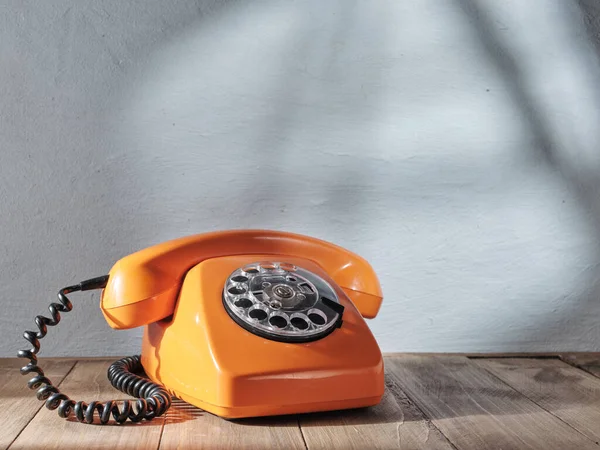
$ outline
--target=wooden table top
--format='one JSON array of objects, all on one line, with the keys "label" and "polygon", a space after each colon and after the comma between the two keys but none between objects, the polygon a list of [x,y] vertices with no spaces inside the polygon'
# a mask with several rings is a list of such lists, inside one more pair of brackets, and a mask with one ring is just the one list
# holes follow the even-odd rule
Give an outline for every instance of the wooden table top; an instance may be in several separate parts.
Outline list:
[{"label": "wooden table top", "polygon": [[[233,448],[258,449],[272,448],[289,449],[488,449],[598,449],[600,438],[600,378],[600,354],[575,354],[550,357],[472,357],[453,355],[394,354],[385,356],[386,378],[386,393],[381,403],[375,407],[344,411],[228,421],[176,400],[166,416],[149,422],[109,426],[87,425],[59,418],[56,411],[48,411],[26,386],[28,378],[20,375],[18,369],[25,360],[0,359],[0,449],[57,449],[74,448],[97,449],[210,449]],[[116,358],[104,359],[42,359],[41,364],[48,376],[73,398],[84,400],[122,398],[108,383],[105,370]]]}]

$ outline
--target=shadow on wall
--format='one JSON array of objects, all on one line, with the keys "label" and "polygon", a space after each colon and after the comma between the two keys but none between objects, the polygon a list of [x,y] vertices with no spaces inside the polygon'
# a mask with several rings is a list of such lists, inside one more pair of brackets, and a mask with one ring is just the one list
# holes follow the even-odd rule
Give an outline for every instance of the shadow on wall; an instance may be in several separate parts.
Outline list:
[{"label": "shadow on wall", "polygon": [[[280,76],[264,95],[275,103],[269,120],[262,123],[253,142],[247,147],[260,149],[264,156],[270,163],[265,173],[259,170],[249,183],[260,196],[269,197],[283,195],[287,197],[292,208],[302,194],[305,181],[300,178],[300,183],[290,182],[290,177],[303,177],[301,172],[290,172],[284,168],[293,166],[294,160],[290,158],[289,145],[295,146],[293,140],[306,138],[301,131],[298,137],[297,124],[302,123],[307,130],[321,130],[321,138],[329,135],[328,124],[336,113],[336,105],[343,105],[346,118],[358,126],[362,123],[368,123],[374,109],[380,101],[381,86],[374,85],[380,77],[381,67],[376,64],[360,64],[361,70],[352,70],[354,65],[348,66],[351,54],[359,46],[376,53],[377,44],[386,41],[386,26],[372,28],[368,9],[374,7],[355,0],[338,0],[319,4],[320,14],[331,19],[323,22],[321,27],[314,27],[315,16],[311,14],[299,14],[302,18],[302,23],[293,34],[289,35],[285,47],[297,51],[294,59],[285,59],[283,73],[288,76]],[[310,162],[315,165],[322,163],[329,165],[331,176],[322,188],[319,201],[328,205],[328,217],[337,233],[352,235],[357,234],[356,222],[335,223],[336,217],[341,217],[350,205],[360,205],[365,203],[365,188],[373,174],[368,162],[357,158],[352,161],[348,172],[335,170],[336,161],[345,155],[371,152],[369,142],[348,142],[346,146],[354,148],[334,148],[331,154]],[[306,104],[306,98],[313,100],[318,106],[310,119],[298,113]],[[356,36],[368,36],[367,42],[359,42]],[[369,84],[374,87],[366,94],[362,87]],[[303,68],[298,66],[298,61],[309,62]]]},{"label": "shadow on wall", "polygon": [[[165,219],[156,224],[166,232],[158,240],[171,239],[170,229],[188,227],[193,234],[210,215],[213,229],[230,228],[233,221],[240,227],[263,227],[301,231],[324,220],[328,221],[332,234],[321,237],[332,240],[357,235],[356,222],[338,219],[348,214],[348,208],[369,203],[365,197],[376,174],[372,161],[377,159],[370,141],[352,140],[352,134],[368,125],[381,100],[379,80],[382,66],[368,60],[377,57],[378,47],[387,41],[387,25],[371,27],[381,9],[366,2],[337,0],[332,3],[310,2],[283,5],[272,1],[230,4],[206,20],[198,20],[159,47],[153,61],[143,65],[137,75],[147,83],[138,88],[138,96],[124,96],[120,102],[129,115],[123,121],[136,128],[117,131],[128,143],[130,153],[120,165],[126,172],[124,192],[132,187],[143,196],[137,207],[148,213],[166,205]],[[164,176],[145,175],[139,162],[151,159]],[[359,48],[368,61],[353,57]],[[167,197],[177,192],[182,192],[181,199]],[[182,215],[191,223],[176,223]],[[174,117],[165,129],[166,117]],[[246,72],[240,74],[239,67],[249,67]],[[363,227],[370,219],[362,217]]]},{"label": "shadow on wall", "polygon": [[[435,245],[430,244],[432,256],[423,256],[423,266],[412,266],[410,261],[400,263],[401,241],[385,246],[387,236],[372,237],[374,228],[392,234],[415,232],[398,222],[417,216],[414,224],[432,223],[455,210],[441,208],[448,202],[460,203],[462,197],[453,195],[466,185],[469,190],[478,180],[463,180],[465,173],[476,172],[481,160],[465,151],[452,168],[453,148],[469,144],[450,140],[437,143],[439,158],[433,167],[413,163],[422,161],[420,136],[410,136],[400,143],[381,144],[383,130],[410,126],[402,100],[390,105],[395,99],[412,98],[406,104],[416,109],[429,99],[427,112],[455,107],[447,97],[448,85],[424,97],[412,97],[411,87],[429,88],[426,82],[415,84],[416,77],[432,71],[425,57],[397,65],[393,27],[418,28],[419,19],[400,13],[401,22],[380,19],[387,11],[376,2],[341,1],[325,3],[317,2],[281,6],[278,2],[198,2],[209,6],[210,14],[187,19],[180,30],[148,46],[148,61],[129,61],[138,72],[115,91],[121,105],[114,119],[114,146],[126,148],[111,161],[124,173],[115,179],[114,192],[135,194],[114,196],[121,216],[128,219],[126,236],[135,235],[136,243],[156,242],[201,230],[261,226],[313,234],[348,246],[384,267],[382,273],[389,289],[404,280],[397,273],[424,270],[438,258]],[[600,213],[598,172],[593,166],[577,167],[557,144],[552,125],[537,97],[531,93],[529,75],[493,22],[490,13],[479,0],[456,0],[454,9],[463,14],[507,90],[510,102],[517,108],[536,142],[527,161],[542,162],[568,186],[594,225],[596,252],[600,256]],[[570,334],[575,326],[599,335],[595,320],[600,314],[599,258],[587,272],[585,295],[568,299],[570,307],[561,319],[560,333]],[[538,322],[519,332],[521,342],[557,342],[556,316],[547,318],[554,326]],[[427,191],[427,182],[441,177],[437,190],[451,192],[448,197]],[[438,199],[440,204],[421,216],[422,200]],[[419,301],[410,296],[396,299],[396,307],[410,307]],[[429,117],[414,113],[423,135],[436,126],[422,125]],[[509,323],[515,311],[504,308],[502,321]],[[383,178],[397,182],[387,189],[378,182]],[[431,49],[423,44],[414,51],[426,55]],[[419,45],[417,32],[405,48]],[[431,172],[421,175],[414,168],[428,167]],[[403,214],[387,214],[385,209],[398,208]],[[422,239],[427,240],[428,230],[420,230]],[[452,241],[451,231],[440,242]],[[443,249],[449,255],[455,250],[450,246]],[[386,64],[399,66],[394,73]],[[141,84],[127,93],[133,82]],[[478,296],[465,289],[464,296]],[[405,81],[406,73],[417,73]],[[414,326],[424,335],[428,330]],[[387,146],[389,153],[379,151]]]},{"label": "shadow on wall", "polygon": [[[566,334],[576,328],[597,336],[600,325],[596,319],[600,312],[600,166],[593,157],[590,164],[585,159],[585,151],[580,140],[574,138],[569,141],[559,142],[560,138],[553,129],[557,119],[544,115],[545,108],[531,89],[535,82],[541,83],[542,79],[528,78],[520,60],[513,55],[505,37],[500,34],[491,14],[480,0],[456,0],[457,4],[467,17],[477,37],[493,65],[502,76],[505,85],[513,103],[518,106],[522,117],[532,134],[535,143],[526,150],[535,152],[527,156],[528,161],[545,163],[551,171],[562,179],[567,187],[571,190],[583,210],[589,213],[587,217],[595,229],[596,262],[587,269],[587,285],[582,296],[568,299],[571,305],[570,314],[560,318],[564,326],[559,329]],[[565,17],[577,22],[579,18],[585,22],[590,41],[594,44],[600,62],[600,5],[593,0],[578,0],[578,4],[581,10],[581,18],[573,13],[572,5],[564,1],[554,5],[564,10]],[[536,335],[524,339],[532,341],[552,341],[557,339],[557,328],[536,322],[531,328]],[[600,89],[594,93],[596,107],[600,109]],[[600,148],[594,148],[593,153],[597,155]],[[548,317],[549,321],[555,322],[555,318]],[[577,317],[582,321],[573,321]]]},{"label": "shadow on wall", "polygon": [[[207,15],[218,16],[233,7],[228,0],[183,0],[175,3],[158,1],[136,2],[74,2],[70,0],[56,0],[42,4],[19,2],[3,6],[0,16],[0,134],[2,141],[0,172],[0,285],[6,308],[15,314],[0,316],[0,356],[13,356],[23,345],[22,330],[32,327],[32,313],[46,311],[48,299],[64,284],[104,273],[118,258],[157,241],[155,226],[140,227],[141,220],[152,224],[156,217],[140,216],[135,198],[144,197],[131,190],[120,190],[122,178],[131,174],[120,163],[130,163],[122,156],[128,150],[110,136],[113,120],[119,116],[115,99],[133,90],[126,75],[153,53],[161,42],[175,39],[182,28],[193,27]],[[98,293],[87,293],[69,316],[70,324],[52,331],[52,339],[43,344],[43,355],[67,355],[133,353],[138,352],[141,329],[112,333],[98,311]]]}]

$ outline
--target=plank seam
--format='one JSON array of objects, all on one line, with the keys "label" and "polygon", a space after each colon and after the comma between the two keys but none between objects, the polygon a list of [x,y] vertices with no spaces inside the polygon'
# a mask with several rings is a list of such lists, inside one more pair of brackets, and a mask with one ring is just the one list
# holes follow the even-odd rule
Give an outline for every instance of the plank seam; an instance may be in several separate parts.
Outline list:
[{"label": "plank seam", "polygon": [[[9,450],[10,448],[16,441],[37,415],[43,408],[45,403],[42,401],[38,409],[30,418],[27,422],[15,437],[6,448],[6,450]],[[59,382],[58,382],[56,386],[59,387],[63,382],[72,372],[79,361],[76,359],[71,367]]]},{"label": "plank seam", "polygon": [[165,416],[162,422],[162,424],[159,436],[157,448],[155,449],[159,450],[161,445],[165,426],[167,421],[167,416]]},{"label": "plank seam", "polygon": [[592,372],[585,367],[587,366],[578,364],[574,361],[571,361],[560,356],[559,359],[563,362],[571,367],[578,369],[597,378],[600,378],[600,376],[596,373]]},{"label": "plank seam", "polygon": [[307,442],[305,437],[301,426],[300,421],[301,420],[297,419],[297,423],[302,439],[305,449],[308,450],[308,447]]},{"label": "plank seam", "polygon": [[[406,398],[415,409],[420,412],[427,427],[437,430],[440,434],[446,441],[450,445],[453,450],[459,450],[450,439],[445,435],[441,429],[437,427],[433,421],[419,405],[409,395],[397,382],[390,377],[386,377],[385,386],[395,400],[399,408],[401,408],[402,398],[398,396],[396,390],[403,393]],[[393,389],[390,387],[393,386]]]},{"label": "plank seam", "polygon": [[520,355],[502,354],[496,355],[465,355],[468,359],[472,360],[489,359],[539,359],[543,360],[546,359],[551,360],[555,359],[557,360],[561,360],[560,355],[547,355],[543,354],[537,355]]},{"label": "plank seam", "polygon": [[505,385],[507,386],[519,394],[526,398],[541,409],[557,419],[584,437],[588,440],[596,444],[596,445],[600,445],[598,441],[589,437],[573,426],[559,417],[549,410],[545,408],[534,400],[518,389],[514,387],[502,379],[494,373],[485,367],[477,365]]}]

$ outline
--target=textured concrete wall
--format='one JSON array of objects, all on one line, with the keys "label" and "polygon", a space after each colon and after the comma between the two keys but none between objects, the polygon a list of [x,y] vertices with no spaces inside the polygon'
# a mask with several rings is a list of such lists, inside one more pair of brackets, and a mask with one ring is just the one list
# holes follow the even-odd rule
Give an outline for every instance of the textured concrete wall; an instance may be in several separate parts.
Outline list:
[{"label": "textured concrete wall", "polygon": [[[19,337],[63,285],[106,272],[118,258],[146,246],[183,235],[228,228],[272,228],[308,234],[338,243],[366,257],[379,273],[386,298],[379,317],[369,323],[384,351],[518,351],[597,350],[600,336],[599,263],[600,72],[592,35],[599,20],[593,1],[578,3],[560,0],[350,1],[44,1],[0,1],[0,297],[0,356],[12,356],[24,341]],[[111,331],[99,313],[97,293],[74,296],[75,310],[45,339],[42,355],[111,355],[137,352],[141,330]]]}]

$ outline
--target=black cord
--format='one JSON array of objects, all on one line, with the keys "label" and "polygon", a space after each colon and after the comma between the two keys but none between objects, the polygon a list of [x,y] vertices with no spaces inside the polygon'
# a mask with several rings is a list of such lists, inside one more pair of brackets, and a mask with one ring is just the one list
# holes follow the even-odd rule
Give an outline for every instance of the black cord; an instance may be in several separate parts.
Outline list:
[{"label": "black cord", "polygon": [[62,288],[58,294],[59,303],[51,303],[48,308],[52,318],[39,315],[34,319],[39,331],[25,331],[23,336],[32,345],[32,349],[19,351],[17,357],[29,359],[29,363],[21,369],[21,374],[37,373],[37,375],[29,380],[28,387],[36,392],[37,399],[45,402],[46,409],[57,410],[60,417],[66,418],[73,413],[79,422],[93,423],[96,410],[101,424],[108,424],[111,414],[116,423],[123,423],[128,419],[132,422],[138,422],[144,419],[151,420],[165,413],[171,405],[171,397],[164,387],[134,373],[143,371],[139,354],[121,359],[112,364],[108,370],[108,378],[114,387],[131,396],[139,398],[135,400],[112,400],[105,402],[93,401],[89,404],[83,401],[76,402],[63,393],[45,376],[43,371],[37,363],[37,354],[40,349],[40,340],[47,335],[47,326],[55,326],[61,321],[60,313],[72,311],[72,304],[66,295],[73,292],[104,288],[108,280],[108,275],[83,281],[79,284]]}]

